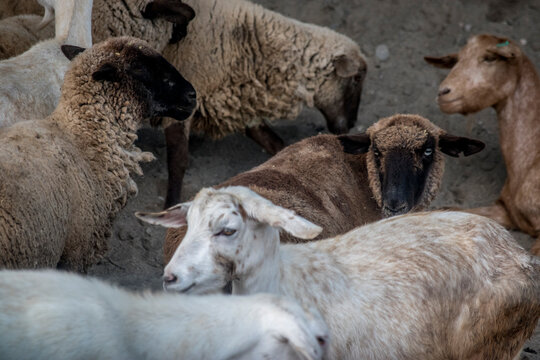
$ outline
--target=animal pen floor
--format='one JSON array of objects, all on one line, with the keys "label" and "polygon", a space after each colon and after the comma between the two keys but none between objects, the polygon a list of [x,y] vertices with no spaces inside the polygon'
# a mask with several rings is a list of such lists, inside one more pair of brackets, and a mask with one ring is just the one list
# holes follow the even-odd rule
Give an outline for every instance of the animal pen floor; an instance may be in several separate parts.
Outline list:
[{"label": "animal pen floor", "polygon": [[[486,143],[486,150],[469,158],[447,159],[442,190],[431,207],[451,206],[472,207],[491,204],[497,197],[505,179],[505,168],[499,148],[496,113],[491,109],[467,116],[442,114],[435,101],[438,86],[447,72],[430,67],[423,59],[423,55],[441,55],[456,51],[464,44],[469,36],[479,33],[491,33],[507,36],[521,43],[524,50],[536,66],[540,68],[540,39],[539,35],[540,0],[459,0],[454,1],[436,0],[431,1],[389,0],[254,0],[264,6],[300,20],[330,27],[351,37],[359,43],[368,60],[368,72],[355,131],[362,131],[378,119],[396,113],[415,113],[425,116],[439,126],[456,135],[478,138]],[[133,216],[134,211],[155,211],[161,209],[166,188],[166,154],[163,133],[159,130],[146,128],[140,131],[139,144],[144,151],[153,151],[158,160],[143,166],[145,176],[137,178],[139,193],[116,219],[107,257],[90,269],[90,274],[107,279],[133,289],[161,289],[163,228],[144,225]],[[217,142],[193,136],[190,142],[190,166],[184,180],[183,199],[190,199],[200,188],[215,184],[259,164],[269,158],[255,143],[242,135],[233,135]],[[322,116],[315,110],[305,110],[296,121],[279,121],[273,124],[274,129],[290,144],[303,138],[327,131]],[[525,352],[522,359],[540,360],[540,327],[526,346],[533,352]],[[533,239],[522,233],[514,232],[515,237],[527,249],[531,247]],[[376,57],[376,48],[383,49],[386,45],[389,54],[379,51],[381,60]]]}]

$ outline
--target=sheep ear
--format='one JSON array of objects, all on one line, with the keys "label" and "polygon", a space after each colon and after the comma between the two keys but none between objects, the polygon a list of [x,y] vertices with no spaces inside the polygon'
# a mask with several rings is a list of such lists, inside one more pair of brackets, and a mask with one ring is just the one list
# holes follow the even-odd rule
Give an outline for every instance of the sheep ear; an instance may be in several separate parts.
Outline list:
[{"label": "sheep ear", "polygon": [[424,56],[424,60],[429,64],[439,68],[444,68],[449,69],[453,67],[457,62],[458,58],[457,54],[453,53],[455,54],[449,54],[445,56],[439,57]]},{"label": "sheep ear", "polygon": [[149,3],[142,12],[143,17],[151,20],[160,18],[172,23],[186,25],[195,17],[195,12],[190,6],[179,1],[171,0],[156,0]]},{"label": "sheep ear", "polygon": [[178,228],[187,225],[187,214],[189,209],[191,205],[191,202],[185,202],[187,203],[182,203],[169,208],[161,212],[152,213],[138,212],[135,213],[135,216],[140,219],[151,224],[164,226],[170,228]]},{"label": "sheep ear", "polygon": [[352,154],[362,154],[368,152],[371,142],[369,135],[365,133],[359,133],[361,134],[345,135],[339,135],[338,139],[341,143],[342,146],[345,153]]},{"label": "sheep ear", "polygon": [[478,140],[446,134],[439,135],[439,147],[442,152],[450,156],[455,157],[459,157],[459,154],[462,153],[467,156],[477,153],[484,149],[485,145],[484,143]]},{"label": "sheep ear", "polygon": [[115,82],[119,81],[119,77],[118,70],[114,65],[109,63],[105,63],[99,67],[99,69],[92,73],[92,78],[96,81],[108,81]]},{"label": "sheep ear", "polygon": [[294,211],[289,210],[276,205],[246,187],[237,186],[220,189],[223,191],[230,193],[239,199],[241,205],[247,216],[259,222],[267,224],[273,227],[280,228],[298,238],[305,239],[313,239],[322,232],[322,228],[297,215]]},{"label": "sheep ear", "polygon": [[521,50],[518,46],[506,39],[501,39],[501,42],[487,49],[487,51],[500,57],[506,60],[512,60],[516,58],[521,55]]},{"label": "sheep ear", "polygon": [[85,50],[86,49],[81,47],[70,45],[61,45],[61,50],[66,57],[67,59],[72,60],[79,54]]},{"label": "sheep ear", "polygon": [[346,78],[352,77],[358,73],[360,65],[360,63],[351,57],[344,54],[336,56],[333,60],[333,64],[337,74],[339,77]]}]

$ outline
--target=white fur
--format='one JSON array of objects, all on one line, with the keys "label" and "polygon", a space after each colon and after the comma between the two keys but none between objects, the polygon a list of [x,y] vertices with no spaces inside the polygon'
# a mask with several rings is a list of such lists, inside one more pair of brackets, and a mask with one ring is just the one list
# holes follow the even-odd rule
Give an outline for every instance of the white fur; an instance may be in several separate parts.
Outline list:
[{"label": "white fur", "polygon": [[[319,309],[329,326],[332,339],[329,355],[331,359],[430,359],[487,357],[512,358],[532,331],[540,313],[540,274],[528,255],[503,228],[487,218],[456,212],[417,213],[392,218],[358,228],[336,238],[301,244],[279,245],[279,230],[293,227],[306,236],[311,236],[321,229],[286,210],[271,204],[243,186],[218,189],[203,189],[192,202],[187,213],[188,232],[165,269],[165,278],[175,275],[178,280],[165,284],[168,290],[193,293],[211,293],[232,280],[234,294],[267,292],[289,296]],[[512,312],[518,313],[512,320],[500,320]],[[237,230],[231,235],[223,235],[224,228]],[[512,334],[500,340],[500,333]],[[515,320],[529,317],[528,322]],[[152,216],[139,214],[143,219]],[[513,332],[518,327],[522,332]]]},{"label": "white fur", "polygon": [[41,4],[47,9],[44,21],[54,7],[56,15],[56,37],[37,44],[24,53],[16,57],[0,62],[0,122],[0,127],[5,127],[22,120],[44,118],[51,114],[58,104],[63,77],[69,66],[70,62],[61,51],[60,46],[66,44],[87,47],[91,47],[91,12],[93,0],[39,0]]},{"label": "white fur", "polygon": [[94,279],[86,279],[78,275],[54,271],[0,271],[0,353],[3,360],[74,359],[185,359],[322,359],[324,346],[319,345],[318,338],[326,341],[328,337],[326,326],[317,312],[307,312],[295,303],[272,295],[191,297],[167,294],[134,294]]}]

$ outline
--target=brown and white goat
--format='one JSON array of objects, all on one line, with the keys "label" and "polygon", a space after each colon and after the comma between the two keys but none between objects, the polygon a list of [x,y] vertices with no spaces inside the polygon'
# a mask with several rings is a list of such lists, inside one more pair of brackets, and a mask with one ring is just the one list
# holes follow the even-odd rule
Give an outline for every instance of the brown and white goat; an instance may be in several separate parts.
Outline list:
[{"label": "brown and white goat", "polygon": [[517,228],[537,238],[531,252],[540,256],[540,141],[540,79],[533,64],[516,43],[509,39],[495,36],[482,34],[473,36],[459,52],[441,57],[425,57],[427,62],[438,67],[453,69],[439,87],[438,103],[442,112],[469,114],[491,106],[496,110],[498,117],[501,148],[507,170],[507,178],[501,192],[500,197],[494,205],[472,209],[467,211],[492,218],[507,228]]},{"label": "brown and white goat", "polygon": [[[400,114],[380,120],[369,128],[366,133],[354,135],[321,135],[309,138],[289,146],[261,165],[234,177],[217,186],[217,188],[229,186],[246,186],[274,203],[296,212],[301,216],[323,227],[323,231],[316,239],[326,238],[344,233],[358,226],[390,216],[423,209],[428,206],[438,192],[444,169],[444,153],[453,156],[474,154],[483,148],[483,143],[475,140],[450,135],[421,116]],[[184,237],[186,227],[168,230],[164,246],[164,258],[166,264]],[[281,236],[283,242],[298,242],[305,241],[285,233]]]}]

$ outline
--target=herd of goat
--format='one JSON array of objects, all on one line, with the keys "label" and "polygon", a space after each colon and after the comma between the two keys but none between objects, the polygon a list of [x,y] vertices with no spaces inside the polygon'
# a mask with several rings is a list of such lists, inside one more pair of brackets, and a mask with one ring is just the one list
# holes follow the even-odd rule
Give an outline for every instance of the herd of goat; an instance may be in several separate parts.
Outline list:
[{"label": "herd of goat", "polygon": [[[0,269],[0,359],[517,359],[540,319],[540,80],[534,66],[513,40],[486,34],[473,36],[458,53],[424,59],[430,64],[452,70],[439,87],[438,104],[443,113],[471,113],[494,106],[499,122],[501,147],[508,175],[498,201],[490,207],[424,212],[441,188],[445,156],[473,155],[484,149],[482,141],[450,134],[420,115],[398,114],[378,120],[363,133],[347,134],[356,121],[367,63],[357,43],[334,30],[297,21],[243,0],[2,0],[0,12]],[[164,293],[133,293],[82,275],[106,253],[113,219],[138,190],[132,174],[142,174],[140,163],[155,159],[135,145],[138,129],[149,124],[165,128],[169,181],[164,212],[135,214],[145,222],[169,227],[164,243]],[[213,187],[203,189],[189,202],[180,203],[181,185],[187,165],[190,130],[216,138],[242,131],[274,156],[262,164]],[[320,109],[332,134],[317,135],[286,147],[266,120],[296,118],[304,106]],[[506,229],[519,229],[537,239],[529,253],[521,248]]]}]

